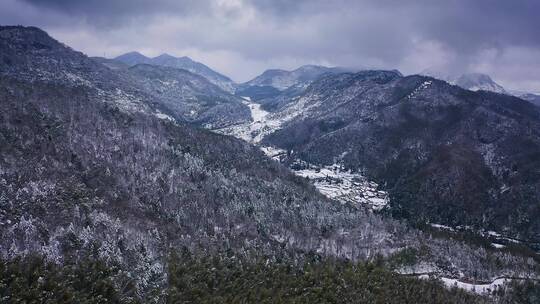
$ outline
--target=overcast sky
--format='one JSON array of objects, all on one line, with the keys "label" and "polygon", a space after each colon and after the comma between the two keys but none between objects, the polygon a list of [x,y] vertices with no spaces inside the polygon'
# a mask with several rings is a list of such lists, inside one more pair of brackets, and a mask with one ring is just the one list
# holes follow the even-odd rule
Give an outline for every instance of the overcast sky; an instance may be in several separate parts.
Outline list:
[{"label": "overcast sky", "polygon": [[238,81],[246,81],[269,68],[292,69],[304,64],[316,64],[362,68],[398,69],[405,74],[419,73],[427,69],[444,74],[457,74],[467,72],[485,72],[506,88],[540,92],[540,0],[428,0],[406,1],[375,0],[371,1],[351,0],[156,0],[0,0],[0,24],[36,25],[44,29],[55,38],[89,55],[110,57],[135,50],[151,57],[164,53],[179,56],[189,56]]}]

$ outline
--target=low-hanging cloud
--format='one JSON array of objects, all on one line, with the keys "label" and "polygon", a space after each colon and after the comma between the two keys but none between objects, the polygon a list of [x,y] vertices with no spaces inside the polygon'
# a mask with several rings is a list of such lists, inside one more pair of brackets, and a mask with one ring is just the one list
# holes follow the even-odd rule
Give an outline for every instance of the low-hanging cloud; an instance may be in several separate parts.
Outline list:
[{"label": "low-hanging cloud", "polygon": [[540,19],[536,15],[540,10],[540,1],[532,0],[513,1],[481,0],[418,1],[298,0],[294,1],[278,0],[136,0],[129,1],[112,0],[1,0],[0,5],[0,19],[3,23],[41,26],[57,39],[91,55],[112,56],[135,49],[151,56],[166,52],[176,55],[188,55],[230,76],[237,81],[245,81],[268,68],[292,68],[304,64],[321,64],[353,67],[398,69],[407,74],[420,72],[427,69],[450,75],[467,72],[485,72],[509,88],[540,91]]}]

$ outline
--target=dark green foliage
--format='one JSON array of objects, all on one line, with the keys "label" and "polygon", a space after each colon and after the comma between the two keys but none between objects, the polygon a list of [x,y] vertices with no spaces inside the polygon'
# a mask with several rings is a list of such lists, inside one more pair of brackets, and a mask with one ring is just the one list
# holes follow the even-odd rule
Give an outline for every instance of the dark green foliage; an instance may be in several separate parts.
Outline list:
[{"label": "dark green foliage", "polygon": [[500,303],[508,304],[512,303],[527,304],[540,303],[540,283],[536,282],[528,281],[523,282],[512,282],[507,290],[502,292]]},{"label": "dark green foliage", "polygon": [[414,279],[395,274],[373,264],[355,263],[330,259],[317,262],[307,261],[297,266],[284,263],[269,263],[263,259],[256,262],[249,262],[235,258],[210,256],[198,258],[186,253],[179,256],[173,255],[170,261],[170,269],[168,302],[173,303],[487,303],[489,299],[469,294],[459,289],[446,290],[438,281]]},{"label": "dark green foliage", "polygon": [[389,257],[389,264],[394,268],[398,268],[402,266],[410,266],[414,265],[418,262],[418,258],[419,254],[418,250],[414,248],[406,248],[404,249],[399,251],[395,253]]},{"label": "dark green foliage", "polygon": [[84,259],[78,262],[69,262],[62,266],[47,262],[41,257],[33,256],[23,258],[19,257],[11,261],[0,261],[0,303],[7,303],[130,303],[138,303],[133,281],[121,273],[118,268],[108,266],[99,260],[89,259]]}]

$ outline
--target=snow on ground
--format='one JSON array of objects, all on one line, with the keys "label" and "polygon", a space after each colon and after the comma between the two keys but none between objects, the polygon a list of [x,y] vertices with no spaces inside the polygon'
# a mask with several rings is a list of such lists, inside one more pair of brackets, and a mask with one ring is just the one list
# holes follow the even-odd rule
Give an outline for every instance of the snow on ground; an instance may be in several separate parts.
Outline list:
[{"label": "snow on ground", "polygon": [[[318,190],[324,195],[343,203],[350,203],[368,207],[374,210],[380,210],[388,205],[388,194],[383,191],[377,190],[378,186],[376,183],[368,181],[362,174],[342,170],[339,165],[334,165],[321,168],[313,165],[302,162],[301,170],[292,170],[296,174],[310,179]],[[249,107],[252,118],[252,122],[236,125],[215,131],[217,132],[234,136],[254,144],[258,145],[265,154],[275,160],[280,161],[282,157],[287,155],[287,151],[275,147],[265,146],[261,146],[260,143],[263,137],[277,130],[286,122],[299,115],[308,108],[309,100],[301,100],[283,111],[282,113],[271,113],[262,109],[260,104],[253,102],[248,97],[243,97],[243,103]]]},{"label": "snow on ground", "polygon": [[171,122],[176,122],[176,120],[172,117],[166,114],[162,113],[159,111],[158,110],[156,114],[155,112],[155,116],[159,118],[159,119],[173,121]]},{"label": "snow on ground", "polygon": [[243,104],[247,106],[251,112],[252,120],[251,122],[236,125],[215,131],[220,133],[234,136],[255,144],[260,142],[264,136],[280,128],[282,121],[278,119],[269,119],[268,115],[272,114],[262,109],[260,104],[253,102],[248,97],[244,97]]},{"label": "snow on ground", "polygon": [[452,228],[452,227],[444,225],[431,223],[432,224],[428,224],[431,226],[438,229],[445,230],[454,231],[456,230]]},{"label": "snow on ground", "polygon": [[495,238],[497,240],[501,241],[505,241],[514,243],[518,244],[522,242],[521,241],[510,237],[504,236],[497,232],[493,231],[488,231],[481,233],[485,236],[487,236]]},{"label": "snow on ground", "polygon": [[282,156],[283,156],[287,155],[287,151],[284,150],[279,148],[268,146],[260,146],[260,149],[269,157],[275,160],[280,161]]},{"label": "snow on ground", "polygon": [[378,190],[378,184],[368,180],[361,174],[342,170],[339,165],[328,166],[321,168],[309,165],[299,170],[293,170],[294,173],[303,177],[309,178],[318,190],[324,195],[328,197],[344,203],[351,203],[355,205],[361,205],[374,210],[380,210],[387,206],[389,200],[387,192]]},{"label": "snow on ground", "polygon": [[251,101],[249,97],[241,97],[245,100],[241,101],[250,109],[252,118],[251,122],[236,125],[214,131],[220,133],[230,135],[237,137],[254,144],[258,144],[265,136],[281,128],[282,125],[287,122],[300,115],[305,110],[305,102],[300,101],[287,108],[281,112],[277,113],[273,113],[263,110],[260,104]]},{"label": "snow on ground", "polygon": [[498,288],[510,281],[510,279],[504,278],[498,278],[494,280],[490,283],[482,284],[474,284],[470,283],[462,282],[456,279],[442,277],[441,280],[448,288],[456,287],[462,289],[479,294],[489,294]]},{"label": "snow on ground", "polygon": [[428,87],[432,84],[432,81],[430,79],[429,81],[425,81],[419,86],[412,91],[407,97],[407,99],[413,98],[418,92],[422,90],[427,88]]},{"label": "snow on ground", "polygon": [[448,288],[452,288],[456,287],[467,291],[481,295],[488,295],[499,288],[510,282],[513,279],[507,278],[495,278],[492,282],[474,283],[463,282],[458,279],[452,278],[440,277],[431,273],[429,274],[422,274],[417,277],[423,279],[428,279],[434,277],[441,280],[444,285]]},{"label": "snow on ground", "polygon": [[498,249],[502,249],[508,246],[503,244],[511,243],[519,244],[522,242],[516,239],[504,236],[494,231],[479,231],[469,226],[460,226],[452,227],[440,224],[430,223],[431,227],[452,232],[461,231],[466,231],[473,232],[493,241],[495,241],[490,245],[494,248]]}]

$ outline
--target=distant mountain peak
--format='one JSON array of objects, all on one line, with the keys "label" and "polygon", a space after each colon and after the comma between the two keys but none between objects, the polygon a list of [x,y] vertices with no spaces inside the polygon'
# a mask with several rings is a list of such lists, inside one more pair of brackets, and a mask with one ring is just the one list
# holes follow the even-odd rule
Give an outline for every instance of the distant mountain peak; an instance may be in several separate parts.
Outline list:
[{"label": "distant mountain peak", "polygon": [[265,87],[272,87],[282,91],[294,86],[305,87],[325,73],[338,73],[347,71],[346,69],[337,67],[328,67],[319,65],[310,64],[299,67],[293,70],[273,69],[265,70],[262,74],[243,84],[243,88],[252,86]]},{"label": "distant mountain peak", "polygon": [[467,73],[460,76],[453,81],[453,83],[463,88],[470,90],[476,91],[481,90],[490,91],[498,93],[506,93],[506,90],[500,85],[493,80],[489,75],[481,73]]},{"label": "distant mountain peak", "polygon": [[184,69],[195,74],[205,77],[206,79],[228,92],[234,92],[235,83],[229,78],[213,70],[207,66],[186,56],[178,57],[165,53],[155,57],[149,58],[137,52],[131,52],[114,58],[131,66],[133,66],[142,63]]},{"label": "distant mountain peak", "polygon": [[126,56],[126,55],[130,56],[134,56],[147,57],[145,56],[139,52],[137,51],[132,51],[127,53],[126,53],[120,56]]},{"label": "distant mountain peak", "polygon": [[166,59],[175,59],[177,58],[171,55],[166,53],[163,53],[158,56],[154,57],[154,59],[159,59],[157,58]]},{"label": "distant mountain peak", "polygon": [[442,80],[446,81],[451,84],[453,84],[468,90],[475,91],[483,90],[498,93],[507,94],[508,92],[502,86],[497,83],[488,75],[483,73],[475,72],[464,73],[460,75],[450,75],[440,71],[433,69],[427,69],[423,70],[420,74],[423,75],[428,76]]},{"label": "distant mountain peak", "polygon": [[119,61],[131,66],[134,65],[141,63],[148,63],[151,59],[147,57],[140,53],[136,51],[132,51],[116,57],[113,59]]}]

